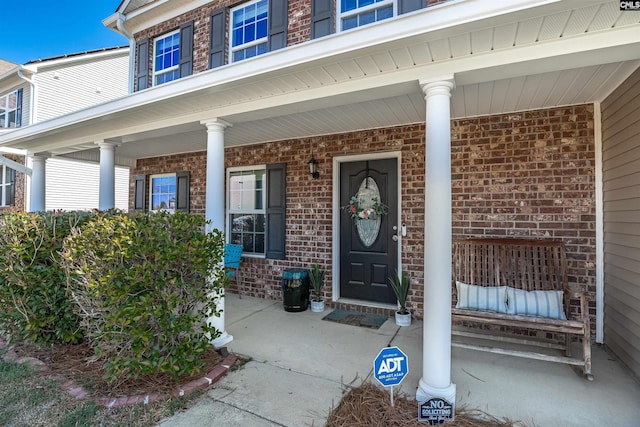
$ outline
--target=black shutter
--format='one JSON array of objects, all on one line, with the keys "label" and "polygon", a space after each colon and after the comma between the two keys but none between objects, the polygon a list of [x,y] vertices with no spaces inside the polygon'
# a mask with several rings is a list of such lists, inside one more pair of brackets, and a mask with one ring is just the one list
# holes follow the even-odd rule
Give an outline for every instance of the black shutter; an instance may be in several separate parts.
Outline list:
[{"label": "black shutter", "polygon": [[286,163],[279,163],[267,165],[266,170],[267,192],[266,221],[267,226],[266,245],[266,257],[272,259],[285,259],[285,228],[286,194]]},{"label": "black shutter", "polygon": [[135,175],[134,178],[134,203],[133,210],[146,210],[146,202],[147,182],[146,175]]},{"label": "black shutter", "polygon": [[15,183],[16,177],[16,171],[13,169],[9,169],[9,185],[6,190],[7,191],[6,195],[6,199],[5,203],[7,206],[11,206],[15,205],[15,197],[16,187]]},{"label": "black shutter", "polygon": [[179,64],[180,78],[192,75],[193,63],[193,51],[194,29],[194,21],[192,20],[180,26]]},{"label": "black shutter", "polygon": [[325,36],[334,32],[334,10],[335,0],[312,0],[311,7],[311,38],[313,39]]},{"label": "black shutter", "polygon": [[184,211],[188,212],[190,207],[190,175],[189,171],[184,171],[176,173],[176,210]]},{"label": "black shutter", "polygon": [[426,0],[398,0],[398,13],[399,15],[414,11],[422,8],[426,7]]},{"label": "black shutter", "polygon": [[286,47],[287,43],[288,10],[288,4],[287,0],[269,0],[268,21],[269,28],[268,33],[268,51],[271,51]]},{"label": "black shutter", "polygon": [[227,9],[223,8],[212,12],[210,16],[210,35],[209,58],[209,68],[212,69],[224,65],[226,61],[225,49],[226,45],[226,35]]},{"label": "black shutter", "polygon": [[138,44],[137,74],[136,81],[136,90],[142,90],[148,88],[149,80],[149,39],[146,39]]},{"label": "black shutter", "polygon": [[17,127],[21,127],[22,125],[22,111],[23,93],[23,89],[18,89],[17,94],[17,100],[16,119],[15,126]]}]

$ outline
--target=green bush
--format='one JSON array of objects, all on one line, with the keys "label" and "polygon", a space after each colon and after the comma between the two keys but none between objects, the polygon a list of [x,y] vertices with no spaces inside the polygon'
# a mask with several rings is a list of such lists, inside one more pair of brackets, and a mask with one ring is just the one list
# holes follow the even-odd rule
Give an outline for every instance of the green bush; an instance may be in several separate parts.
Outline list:
[{"label": "green bush", "polygon": [[62,255],[68,276],[69,287],[82,318],[83,329],[93,348],[96,360],[103,360],[109,381],[152,373],[168,373],[176,378],[184,374],[195,374],[202,366],[199,358],[210,346],[210,341],[221,333],[207,323],[207,317],[220,314],[216,311],[217,295],[222,294],[225,278],[222,266],[224,243],[222,234],[216,230],[210,233],[204,233],[205,222],[202,216],[178,212],[172,214],[162,213],[138,213],[131,215],[108,213],[99,215],[66,238]]},{"label": "green bush", "polygon": [[71,229],[84,223],[93,215],[89,212],[66,212],[62,213],[17,213],[5,214],[0,217],[0,329],[9,333],[12,339],[31,341],[41,345],[56,342],[76,343],[82,339],[82,334],[79,328],[79,317],[74,313],[73,304],[66,291],[66,276],[58,261],[63,239],[70,233]]}]

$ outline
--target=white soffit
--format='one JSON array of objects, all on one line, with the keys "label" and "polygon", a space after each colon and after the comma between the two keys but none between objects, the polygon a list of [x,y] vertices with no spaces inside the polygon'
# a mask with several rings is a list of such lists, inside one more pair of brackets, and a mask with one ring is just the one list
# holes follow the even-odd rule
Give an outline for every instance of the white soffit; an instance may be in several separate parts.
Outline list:
[{"label": "white soffit", "polygon": [[[514,21],[504,22],[506,18],[493,16],[485,20],[381,42],[380,33],[399,34],[404,27],[419,28],[426,19],[463,5],[487,4],[477,0],[455,1],[382,23],[279,50],[260,57],[201,73],[109,103],[27,129],[16,131],[18,146],[69,152],[86,146],[96,139],[120,139],[127,142],[118,149],[121,154],[131,142],[161,137],[158,133],[175,133],[170,129],[193,132],[193,125],[204,130],[199,121],[215,117],[224,118],[235,125],[226,131],[226,143],[235,145],[424,121],[424,102],[417,80],[454,72],[457,86],[452,101],[454,118],[600,101],[637,67],[640,56],[640,12],[620,12],[617,1],[567,0],[531,10],[513,12],[509,17]],[[201,145],[206,132],[195,132],[193,148]]]}]

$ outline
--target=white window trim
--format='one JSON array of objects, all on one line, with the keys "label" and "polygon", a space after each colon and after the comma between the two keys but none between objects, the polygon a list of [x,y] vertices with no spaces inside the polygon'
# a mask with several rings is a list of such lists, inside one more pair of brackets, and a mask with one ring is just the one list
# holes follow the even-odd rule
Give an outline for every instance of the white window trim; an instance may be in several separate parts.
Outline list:
[{"label": "white window trim", "polygon": [[156,83],[156,77],[160,75],[175,71],[179,69],[179,63],[171,67],[164,69],[160,71],[156,71],[156,44],[159,40],[174,36],[175,34],[179,34],[180,29],[173,31],[164,34],[153,39],[153,49],[152,56],[153,60],[152,69],[152,86],[156,86],[161,85]]},{"label": "white window trim", "polygon": [[[162,209],[153,209],[153,180],[159,178],[169,177],[173,177],[176,181],[176,194],[177,192],[177,173],[165,173],[163,174],[155,174],[149,175],[148,183],[149,187],[148,189],[149,203],[149,211],[154,212],[158,212],[162,211],[172,213],[176,212],[176,209],[168,209],[170,208]],[[176,204],[177,202],[177,193],[176,195]]]},{"label": "white window trim", "polygon": [[236,62],[241,62],[244,60],[238,61],[233,61],[234,53],[239,50],[243,50],[250,47],[267,42],[268,44],[268,27],[269,17],[267,14],[267,35],[262,38],[254,40],[254,41],[242,44],[235,47],[233,45],[233,15],[234,11],[244,8],[251,4],[257,3],[262,0],[254,0],[242,3],[230,9],[229,14],[228,37],[228,50],[229,54],[228,61],[229,64]]},{"label": "white window trim", "polygon": [[0,172],[2,175],[0,179],[0,207],[6,207],[11,206],[6,203],[8,196],[7,191],[12,183],[5,181],[7,172],[7,169],[11,169],[7,166],[3,164]]},{"label": "white window trim", "polygon": [[340,32],[353,30],[361,27],[359,26],[346,30],[342,30],[342,20],[345,18],[382,7],[386,5],[393,4],[393,16],[391,19],[398,16],[398,7],[397,0],[389,0],[383,1],[359,8],[353,10],[348,12],[342,13],[341,10],[341,4],[342,0],[338,0],[337,8],[336,13],[336,32]]},{"label": "white window trim", "polygon": [[[258,165],[235,167],[231,167],[227,168],[226,180],[225,197],[226,201],[225,204],[226,238],[226,242],[230,244],[231,230],[231,221],[229,221],[230,215],[236,213],[259,214],[264,214],[266,217],[266,199],[267,195],[266,192],[268,187],[266,182],[267,178],[266,174],[267,164],[262,164]],[[260,210],[259,209],[249,210],[238,210],[230,209],[230,177],[233,172],[253,171],[256,170],[265,170],[265,176],[263,186],[263,196],[265,199],[263,204],[264,208]],[[250,258],[266,258],[266,247],[265,250],[265,254],[247,253],[243,251],[242,256]],[[267,231],[265,228],[265,238]]]},{"label": "white window trim", "polygon": [[[16,116],[18,111],[21,106],[16,104],[16,108],[10,109],[8,105],[10,95],[14,95],[17,99],[18,97],[19,88],[15,90],[8,92],[0,96],[0,98],[4,98],[4,103],[3,108],[6,110],[1,114],[5,116],[5,121],[1,128],[9,128],[9,120],[8,120],[10,112],[16,112]],[[1,205],[4,206],[6,205]]]}]

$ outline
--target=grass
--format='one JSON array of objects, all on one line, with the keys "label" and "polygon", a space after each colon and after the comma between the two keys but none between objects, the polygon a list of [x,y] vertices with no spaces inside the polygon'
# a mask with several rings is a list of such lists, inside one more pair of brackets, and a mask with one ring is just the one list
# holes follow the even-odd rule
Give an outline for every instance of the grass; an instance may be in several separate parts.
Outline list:
[{"label": "grass", "polygon": [[203,393],[195,393],[179,399],[170,399],[152,404],[110,409],[98,406],[93,400],[76,400],[64,391],[60,389],[56,381],[41,374],[40,371],[27,365],[0,360],[0,425],[16,427],[55,427],[106,426],[153,426],[163,419],[186,407]]}]

